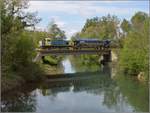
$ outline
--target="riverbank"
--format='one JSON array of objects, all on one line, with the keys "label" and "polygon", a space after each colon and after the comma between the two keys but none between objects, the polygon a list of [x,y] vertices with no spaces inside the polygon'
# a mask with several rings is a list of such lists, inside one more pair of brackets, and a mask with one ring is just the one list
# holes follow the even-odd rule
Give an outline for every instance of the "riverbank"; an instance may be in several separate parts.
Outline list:
[{"label": "riverbank", "polygon": [[[21,73],[20,75],[18,74],[14,74],[12,73],[7,76],[2,76],[1,79],[1,93],[4,93],[20,87],[25,84],[37,82],[42,82],[45,78],[45,77],[40,75],[43,73],[39,71],[38,73],[38,70],[36,74],[35,72],[32,76],[29,75],[31,74],[27,72],[23,72],[27,74],[25,75],[29,77],[23,78],[25,77],[22,77]],[[36,76],[33,75],[35,74]]]},{"label": "riverbank", "polygon": [[13,78],[3,77],[1,80],[1,93],[3,93],[14,89],[15,88],[20,86],[26,82],[21,78],[22,77],[17,76]]},{"label": "riverbank", "polygon": [[56,64],[56,65],[43,64],[42,61],[40,63],[36,64],[36,67],[32,66],[34,67],[29,67],[21,70],[17,73],[3,73],[3,75],[1,79],[1,92],[4,93],[2,92],[7,92],[11,90],[15,89],[25,84],[27,84],[33,82],[33,83],[40,82],[44,81],[46,77],[43,75],[54,75],[61,74],[63,73],[63,69],[61,65]]}]

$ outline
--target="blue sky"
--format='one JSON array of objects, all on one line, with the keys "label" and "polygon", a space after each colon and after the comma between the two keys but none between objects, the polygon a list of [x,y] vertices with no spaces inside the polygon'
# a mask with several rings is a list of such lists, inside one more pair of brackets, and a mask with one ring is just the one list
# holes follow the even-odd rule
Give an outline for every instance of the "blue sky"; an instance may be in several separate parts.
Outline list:
[{"label": "blue sky", "polygon": [[65,31],[68,38],[76,32],[80,31],[84,25],[86,21],[87,18],[91,18],[96,16],[99,17],[109,15],[107,14],[116,15],[121,21],[124,17],[125,18],[129,20],[136,12],[141,11],[148,13],[149,9],[149,1],[147,0],[141,1],[137,0],[139,1],[30,1],[29,4],[29,9],[27,9],[31,12],[37,11],[38,13],[38,18],[39,16],[42,20],[36,27],[37,29],[42,30],[46,30],[47,28],[48,23],[53,20],[59,27]]}]

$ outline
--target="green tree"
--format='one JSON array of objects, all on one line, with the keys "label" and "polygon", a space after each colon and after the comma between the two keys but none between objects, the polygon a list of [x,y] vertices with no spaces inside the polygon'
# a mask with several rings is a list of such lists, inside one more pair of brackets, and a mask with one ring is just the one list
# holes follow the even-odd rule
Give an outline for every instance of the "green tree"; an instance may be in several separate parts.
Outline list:
[{"label": "green tree", "polygon": [[140,28],[143,29],[144,22],[147,20],[148,16],[149,15],[143,12],[137,12],[131,19],[132,24],[133,28],[138,29]]},{"label": "green tree", "polygon": [[126,33],[130,31],[131,29],[131,24],[125,19],[124,19],[121,24],[121,26],[122,30]]},{"label": "green tree", "polygon": [[56,25],[54,21],[51,21],[48,26],[48,33],[52,35],[52,38],[57,38],[66,39],[66,36],[64,31],[59,28],[57,24]]},{"label": "green tree", "polygon": [[2,20],[1,23],[1,27],[3,28],[2,31],[2,35],[5,34],[12,32],[15,32],[19,30],[20,32],[20,30],[26,28],[24,27],[29,27],[33,26],[38,23],[41,19],[39,18],[37,18],[37,12],[29,13],[31,12],[25,12],[24,10],[28,8],[28,1],[24,0],[2,0],[1,5],[2,6],[1,15],[2,18],[0,19]]},{"label": "green tree", "polygon": [[40,74],[41,70],[38,65],[32,62],[33,55],[35,46],[33,41],[34,35],[33,37],[32,33],[25,29],[28,27],[34,27],[34,25],[38,23],[40,19],[36,17],[37,13],[33,13],[27,12],[24,10],[28,8],[28,1],[24,0],[2,0],[1,3],[1,28],[2,26],[1,33],[1,42],[2,40],[1,47],[2,69],[2,90],[4,89],[8,89],[15,86],[24,81],[31,80],[35,80],[39,78],[38,73]]},{"label": "green tree", "polygon": [[[141,72],[144,72],[145,74],[145,78],[148,79],[148,63],[149,55],[148,57],[149,43],[149,30],[148,26],[149,26],[150,19],[147,14],[147,16],[145,14],[145,13],[138,12],[131,18],[132,23],[131,25],[132,27],[129,33],[128,32],[125,39],[124,37],[124,46],[122,50],[121,48],[120,57],[120,66],[123,67],[123,70],[128,73],[131,74],[137,75]],[[146,16],[147,18],[145,18]]]},{"label": "green tree", "polygon": [[99,18],[100,17],[95,17],[91,19],[87,19],[87,20],[82,30],[81,29],[80,37],[92,38],[107,39],[113,39],[118,38],[118,33],[119,27],[118,29],[119,24],[119,20],[116,16],[106,15],[108,16],[104,16]]}]

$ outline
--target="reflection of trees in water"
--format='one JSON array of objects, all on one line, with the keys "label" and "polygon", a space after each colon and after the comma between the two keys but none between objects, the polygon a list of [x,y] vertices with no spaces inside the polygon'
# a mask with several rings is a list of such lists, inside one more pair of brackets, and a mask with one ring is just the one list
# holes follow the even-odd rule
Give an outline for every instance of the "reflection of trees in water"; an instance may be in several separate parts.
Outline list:
[{"label": "reflection of trees in water", "polygon": [[21,91],[19,90],[15,91],[17,90],[9,92],[9,94],[8,95],[4,94],[4,96],[2,93],[1,104],[1,111],[4,112],[10,112],[8,111],[13,112],[35,112],[36,110],[36,106],[35,108],[36,104],[36,95],[32,93],[28,93],[32,91],[30,89],[30,91],[25,89],[21,89]]},{"label": "reflection of trees in water", "polygon": [[123,95],[126,97],[127,102],[131,104],[134,107],[135,111],[140,112],[148,112],[149,108],[149,90],[148,83],[141,83],[134,78],[132,78],[128,76],[126,76],[122,74],[123,75],[119,75],[117,79],[118,80],[116,80],[122,94]]},{"label": "reflection of trees in water", "polygon": [[[87,93],[97,95],[104,96],[103,101],[103,105],[107,106],[109,109],[113,109],[116,111],[122,111],[126,110],[126,108],[128,104],[127,98],[123,95],[121,91],[119,86],[116,83],[116,81],[112,80],[110,74],[109,76],[110,72],[108,68],[108,67],[104,69],[107,69],[101,72],[93,73],[93,72],[89,75],[88,76],[86,72],[85,75],[77,75],[73,74],[72,76],[81,76],[77,79],[74,79],[74,78],[70,80],[62,81],[58,82],[54,82],[46,83],[47,85],[43,88],[48,90],[51,92],[50,95],[54,95],[57,96],[57,93],[62,92],[70,92],[70,87],[74,86],[73,87],[72,91],[75,93],[86,91]],[[107,71],[105,71],[108,70],[108,74]]]},{"label": "reflection of trees in water", "polygon": [[81,72],[92,71],[96,71],[100,69],[100,65],[98,61],[99,57],[98,55],[78,55],[76,56],[70,56],[69,59],[71,62],[71,64],[76,71],[77,72]]},{"label": "reflection of trees in water", "polygon": [[[110,83],[109,83],[111,80],[110,75],[105,74],[107,73],[99,72],[90,72],[90,73],[74,74],[72,74],[72,78],[70,80],[66,80],[57,82],[53,82],[45,83],[46,84],[42,86],[41,89],[44,89],[44,92],[45,92],[45,89],[50,90],[49,92],[56,93],[61,92],[65,92],[69,91],[71,86],[75,87],[73,89],[74,93],[75,92],[85,91],[99,89],[97,88],[101,88],[109,86]],[[45,95],[46,93],[43,94]],[[90,75],[87,75],[88,74]]]},{"label": "reflection of trees in water", "polygon": [[125,99],[122,95],[120,91],[119,87],[116,86],[116,85],[112,85],[104,91],[104,99],[103,104],[106,105],[109,109],[112,108],[116,110],[114,111],[123,111],[124,107],[127,107],[123,105],[125,104],[123,103],[126,103]]},{"label": "reflection of trees in water", "polygon": [[56,97],[57,95],[57,93],[62,92],[64,92],[69,91],[70,87],[70,83],[68,82],[63,82],[65,81],[61,82],[47,82],[41,85],[40,89],[43,91],[41,92],[43,96],[52,95],[50,96]]},{"label": "reflection of trees in water", "polygon": [[101,70],[103,73],[108,75],[111,76],[111,68],[109,64],[103,66],[102,65]]},{"label": "reflection of trees in water", "polygon": [[3,101],[2,99],[2,106],[1,110],[4,112],[8,111],[15,112],[28,112],[26,111],[30,112],[34,112],[36,109],[35,105],[36,103],[35,96],[33,95],[23,95],[18,98],[13,98],[12,100],[12,98],[8,100]]},{"label": "reflection of trees in water", "polygon": [[[53,94],[57,95],[57,93],[62,92],[66,92],[70,91],[70,87],[74,86],[72,91],[75,93],[85,91],[88,93],[97,95],[101,95],[104,94],[104,98],[103,103],[105,105],[109,108],[113,108],[119,104],[120,104],[120,98],[123,98],[121,97],[120,96],[120,91],[115,82],[112,80],[110,75],[105,72],[107,71],[102,71],[104,72],[99,72],[89,75],[84,75],[85,77],[84,79],[82,78],[83,74],[80,78],[81,79],[73,79],[68,81],[54,82],[53,83],[51,82],[48,84],[47,82],[47,87],[44,87],[51,91],[51,94],[49,95],[53,95]],[[75,76],[74,73],[73,76]]]},{"label": "reflection of trees in water", "polygon": [[[17,112],[30,111],[28,112],[36,111],[36,97],[36,91],[33,92],[35,93],[30,93],[38,87],[41,94],[44,96],[50,95],[51,99],[55,99],[56,96],[57,98],[57,94],[61,92],[67,92],[72,91],[75,93],[82,92],[84,91],[90,94],[99,95],[99,96],[103,96],[103,105],[107,106],[110,109],[112,109],[116,111],[123,111],[127,109],[128,102],[129,103],[134,107],[136,111],[148,111],[148,87],[137,82],[129,79],[122,78],[117,80],[117,82],[111,79],[110,73],[108,67],[104,69],[107,69],[100,72],[95,72],[79,74],[72,74],[73,78],[71,79],[72,80],[67,80],[56,82],[48,82],[44,83],[39,86],[29,87],[31,86],[25,86],[28,87],[20,90],[14,91],[7,95],[2,95],[1,110],[4,111],[19,111]],[[71,89],[72,85],[73,87],[71,91]],[[77,77],[78,78],[75,78],[73,77]]]}]

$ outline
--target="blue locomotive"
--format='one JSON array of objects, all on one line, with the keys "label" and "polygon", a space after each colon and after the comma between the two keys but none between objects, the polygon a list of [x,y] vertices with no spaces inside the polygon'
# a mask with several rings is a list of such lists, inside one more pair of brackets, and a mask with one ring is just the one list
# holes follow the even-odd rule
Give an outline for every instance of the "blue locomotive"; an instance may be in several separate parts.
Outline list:
[{"label": "blue locomotive", "polygon": [[76,39],[68,41],[66,40],[60,39],[56,39],[47,38],[43,39],[43,40],[39,42],[40,47],[45,48],[61,48],[65,47],[70,48],[70,47],[74,49],[83,48],[94,48],[98,49],[104,47],[105,47],[105,48],[110,46],[111,41],[110,40],[106,40],[92,39]]},{"label": "blue locomotive", "polygon": [[106,40],[92,39],[77,39],[73,41],[75,46],[80,47],[109,47],[111,41],[110,40]]},{"label": "blue locomotive", "polygon": [[59,47],[64,47],[68,46],[68,41],[61,39],[56,39],[46,38],[41,41],[39,41],[39,43],[40,47],[45,48],[51,48],[56,47],[54,48]]}]

